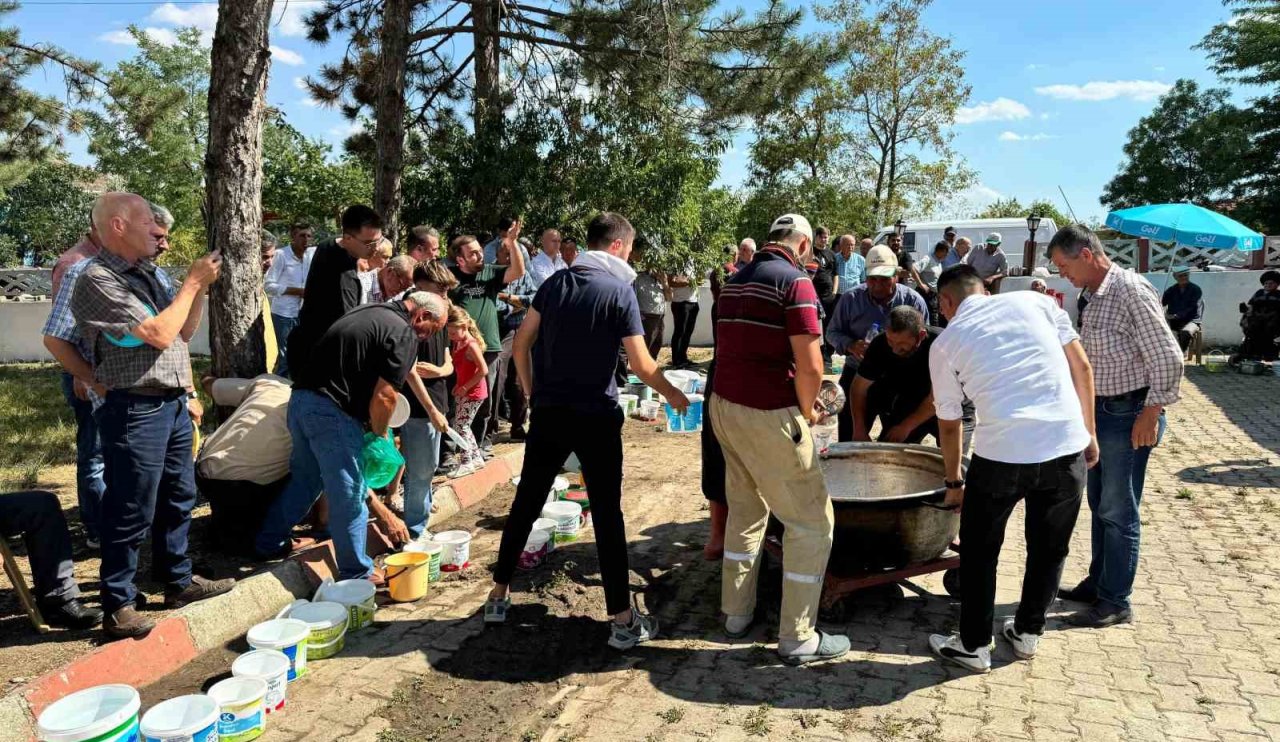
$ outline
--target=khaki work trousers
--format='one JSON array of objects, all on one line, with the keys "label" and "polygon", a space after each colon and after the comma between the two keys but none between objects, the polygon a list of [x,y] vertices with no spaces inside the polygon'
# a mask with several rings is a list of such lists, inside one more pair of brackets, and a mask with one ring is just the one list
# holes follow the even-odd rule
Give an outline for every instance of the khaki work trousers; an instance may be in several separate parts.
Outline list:
[{"label": "khaki work trousers", "polygon": [[723,566],[722,609],[727,615],[744,616],[754,613],[762,543],[770,511],[784,524],[783,592],[779,638],[805,641],[813,635],[833,531],[833,512],[809,428],[796,406],[773,410],[760,410],[733,403],[714,394],[709,413],[723,449],[726,468],[726,496],[728,509]]}]

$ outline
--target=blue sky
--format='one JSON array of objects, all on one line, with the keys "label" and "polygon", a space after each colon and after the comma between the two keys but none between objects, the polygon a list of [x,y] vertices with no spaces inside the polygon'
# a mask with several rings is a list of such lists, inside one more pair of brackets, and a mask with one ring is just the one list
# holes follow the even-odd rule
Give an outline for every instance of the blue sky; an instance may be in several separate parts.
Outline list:
[{"label": "blue sky", "polygon": [[[1218,84],[1201,51],[1191,49],[1215,23],[1228,18],[1228,12],[1217,0],[1075,0],[1069,4],[1030,0],[937,0],[926,14],[926,26],[968,53],[964,64],[973,95],[954,128],[956,149],[980,175],[952,208],[957,216],[996,197],[1049,198],[1066,211],[1057,187],[1061,186],[1080,218],[1104,214],[1098,196],[1120,162],[1126,133],[1176,79],[1185,76],[1209,85]],[[110,65],[135,53],[123,29],[132,23],[161,38],[169,38],[177,26],[196,25],[211,33],[217,16],[215,3],[150,3],[141,0],[30,0],[2,22],[20,27],[26,41],[49,41]],[[306,134],[338,143],[351,128],[337,112],[311,106],[296,82],[339,54],[340,46],[318,47],[305,40],[301,18],[314,4],[277,0],[276,21],[272,28],[273,68],[267,98]],[[727,186],[744,186],[750,131],[743,131],[723,158],[720,181]],[[59,80],[51,73],[30,80],[36,88],[59,91]],[[83,142],[70,142],[74,159],[87,163]],[[743,3],[749,10],[758,0]]]}]

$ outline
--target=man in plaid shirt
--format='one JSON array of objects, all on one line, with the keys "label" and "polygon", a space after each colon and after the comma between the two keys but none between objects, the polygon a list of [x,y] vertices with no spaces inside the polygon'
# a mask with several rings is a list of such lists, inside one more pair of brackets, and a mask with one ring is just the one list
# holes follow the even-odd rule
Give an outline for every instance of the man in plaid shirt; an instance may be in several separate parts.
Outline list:
[{"label": "man in plaid shirt", "polygon": [[1087,494],[1092,516],[1092,558],[1088,576],[1075,587],[1058,591],[1062,599],[1090,604],[1088,608],[1068,618],[1077,626],[1103,627],[1133,620],[1129,600],[1138,564],[1140,533],[1139,509],[1149,455],[1161,439],[1165,426],[1164,407],[1178,401],[1184,356],[1164,318],[1159,296],[1146,278],[1116,265],[1107,257],[1097,236],[1081,225],[1071,225],[1056,232],[1045,251],[1063,277],[1082,290],[1081,340],[1094,369],[1096,425],[1101,461],[1088,473]]}]

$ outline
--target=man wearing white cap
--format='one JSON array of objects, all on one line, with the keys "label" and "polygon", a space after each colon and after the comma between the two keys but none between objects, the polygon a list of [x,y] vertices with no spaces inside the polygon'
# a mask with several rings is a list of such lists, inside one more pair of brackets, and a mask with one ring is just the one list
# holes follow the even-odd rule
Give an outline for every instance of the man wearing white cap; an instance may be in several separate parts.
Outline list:
[{"label": "man wearing white cap", "polygon": [[1008,274],[1008,262],[1006,253],[1001,249],[1002,238],[999,232],[992,232],[986,237],[984,249],[969,252],[967,262],[977,270],[988,291],[993,294],[999,293],[1001,282]]},{"label": "man wearing white cap", "polygon": [[[898,258],[888,246],[877,245],[868,252],[866,259],[866,282],[841,296],[826,330],[826,341],[847,357],[839,383],[848,398],[852,400],[851,389],[860,364],[871,341],[889,326],[889,313],[894,307],[906,305],[917,309],[922,316],[928,316],[928,306],[918,292],[899,283],[897,278],[899,267]],[[850,410],[847,405],[839,414],[839,441],[853,440],[854,422]]]},{"label": "man wearing white cap", "polygon": [[785,663],[795,665],[838,657],[849,651],[849,639],[814,629],[823,580],[832,541],[833,511],[810,431],[822,377],[821,332],[817,293],[803,267],[813,248],[813,230],[805,217],[789,213],[773,221],[767,243],[749,264],[728,279],[715,303],[717,350],[715,384],[708,410],[724,454],[728,510],[723,557],[722,608],[726,615],[725,632],[733,639],[748,635],[755,612],[762,543],[771,510],[784,525],[783,590],[778,652]]}]

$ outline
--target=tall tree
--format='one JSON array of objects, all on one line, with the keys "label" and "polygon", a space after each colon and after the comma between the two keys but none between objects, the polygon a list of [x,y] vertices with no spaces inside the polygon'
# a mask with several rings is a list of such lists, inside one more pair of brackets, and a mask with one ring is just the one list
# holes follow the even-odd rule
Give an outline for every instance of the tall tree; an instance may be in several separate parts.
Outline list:
[{"label": "tall tree", "polygon": [[[64,131],[79,132],[84,122],[74,107],[106,91],[107,81],[101,77],[98,64],[80,59],[57,47],[42,43],[29,43],[22,40],[18,28],[0,27],[0,165],[23,161],[41,161],[60,151]],[[47,64],[61,68],[66,86],[66,100],[35,93],[22,85],[26,77]],[[0,16],[13,12],[18,6],[17,2],[0,0]]]},{"label": "tall tree", "polygon": [[224,259],[221,277],[210,289],[210,335],[214,375],[250,378],[266,370],[263,334],[261,243],[262,147],[264,96],[270,64],[268,29],[273,0],[239,0],[220,4],[211,53],[213,65],[208,98],[208,150],[205,158],[207,187],[207,232],[211,249],[221,249]]},{"label": "tall tree", "polygon": [[303,220],[326,226],[335,226],[342,210],[355,202],[368,203],[372,195],[370,175],[364,167],[352,157],[333,158],[331,146],[323,141],[308,138],[291,125],[279,111],[268,109],[263,127],[263,170],[262,209],[279,219],[288,221]]},{"label": "tall tree", "polygon": [[842,71],[843,96],[850,100],[850,113],[860,124],[858,148],[866,168],[862,175],[873,182],[872,207],[876,220],[885,224],[907,208],[924,213],[968,179],[966,170],[957,162],[951,147],[952,127],[957,109],[967,101],[971,87],[964,82],[963,52],[953,47],[950,40],[927,31],[922,22],[922,14],[933,0],[883,0],[866,15],[857,0],[839,0],[819,12],[819,18],[838,26],[839,46],[849,54]]},{"label": "tall tree", "polygon": [[1193,80],[1181,79],[1159,101],[1155,109],[1130,130],[1124,149],[1125,159],[1118,174],[1105,186],[1102,202],[1112,209],[1153,203],[1192,201],[1207,204],[1227,199],[1251,157],[1247,115],[1229,102],[1228,91],[1220,89],[1202,90]]},{"label": "tall tree", "polygon": [[1224,79],[1260,88],[1261,94],[1252,99],[1243,114],[1247,120],[1250,149],[1242,165],[1243,171],[1233,190],[1239,201],[1235,216],[1270,234],[1280,233],[1280,4],[1274,0],[1223,0],[1234,11],[1232,20],[1214,27],[1198,47],[1209,53],[1213,69]]},{"label": "tall tree", "polygon": [[176,229],[202,235],[205,224],[205,157],[208,150],[209,123],[210,57],[203,46],[198,28],[178,29],[176,43],[166,45],[148,36],[141,28],[128,28],[140,49],[135,57],[124,61],[108,74],[113,97],[98,111],[88,112],[89,151],[96,159],[100,171],[122,176],[126,189],[167,207],[175,215]]},{"label": "tall tree", "polygon": [[[311,39],[324,43],[335,30],[349,35],[343,61],[325,68],[308,84],[315,99],[339,106],[354,119],[364,108],[377,108],[378,127],[395,110],[378,96],[394,91],[399,75],[405,78],[405,118],[410,128],[424,128],[437,122],[442,113],[469,117],[476,144],[474,168],[468,181],[475,220],[489,227],[509,204],[505,184],[508,173],[501,148],[508,110],[516,99],[537,107],[558,108],[576,96],[606,92],[630,111],[659,111],[698,131],[726,128],[736,116],[759,110],[793,95],[826,48],[802,44],[793,36],[801,15],[772,0],[750,19],[741,10],[715,15],[716,0],[589,0],[507,3],[496,0],[412,0],[405,58],[389,49],[402,38],[394,31],[402,16],[397,0],[326,0],[325,6],[308,17]],[[382,178],[374,202],[394,204],[394,178]],[[379,157],[395,157],[394,122],[388,122]],[[452,54],[455,46],[468,51],[460,59]],[[461,102],[470,98],[470,111],[461,110]],[[379,44],[388,44],[388,53],[379,53]]]}]

